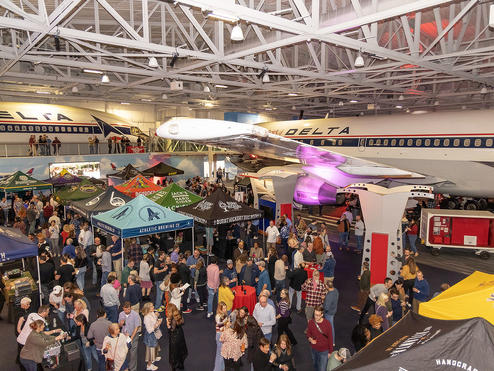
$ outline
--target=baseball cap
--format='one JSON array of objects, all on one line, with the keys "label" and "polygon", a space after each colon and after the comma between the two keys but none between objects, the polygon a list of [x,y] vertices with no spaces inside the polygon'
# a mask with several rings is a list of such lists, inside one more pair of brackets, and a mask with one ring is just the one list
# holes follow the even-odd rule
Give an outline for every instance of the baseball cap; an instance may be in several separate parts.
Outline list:
[{"label": "baseball cap", "polygon": [[350,353],[349,349],[345,348],[340,348],[338,351],[338,355],[342,358],[347,359],[351,357],[351,353]]},{"label": "baseball cap", "polygon": [[30,304],[32,300],[28,297],[23,297],[20,302],[20,304]]},{"label": "baseball cap", "polygon": [[232,259],[228,259],[226,263],[228,264],[226,265],[230,264],[234,264],[233,263]]},{"label": "baseball cap", "polygon": [[59,295],[62,291],[62,287],[60,285],[56,285],[55,287],[54,285],[53,292],[55,295]]}]

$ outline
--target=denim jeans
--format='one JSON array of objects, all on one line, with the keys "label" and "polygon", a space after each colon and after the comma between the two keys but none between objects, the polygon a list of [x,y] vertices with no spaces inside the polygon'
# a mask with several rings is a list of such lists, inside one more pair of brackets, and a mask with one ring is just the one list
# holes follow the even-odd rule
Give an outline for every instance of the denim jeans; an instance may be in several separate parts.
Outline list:
[{"label": "denim jeans", "polygon": [[296,307],[297,311],[299,311],[301,310],[302,298],[302,292],[300,291],[296,291],[291,287],[289,287],[289,294],[290,302],[293,303],[293,294],[296,294],[296,299],[297,299],[296,303]]},{"label": "denim jeans", "polygon": [[9,209],[3,209],[4,217],[4,224],[5,226],[9,223],[8,222]]},{"label": "denim jeans", "polygon": [[102,272],[101,283],[101,287],[105,284],[107,283],[107,279],[110,272],[106,272],[104,271]]},{"label": "denim jeans", "polygon": [[86,369],[89,370],[93,369],[92,368],[91,348],[92,347],[86,347],[85,344],[84,345],[80,339],[79,341],[80,343],[82,356],[86,365]]},{"label": "denim jeans", "polygon": [[76,282],[79,288],[83,291],[84,291],[85,279],[85,275],[87,268],[87,266],[82,266],[84,267],[80,267],[76,276]]},{"label": "denim jeans", "polygon": [[96,264],[95,264],[93,259],[91,257],[92,273],[92,284],[95,285],[97,284],[97,269]]},{"label": "denim jeans", "polygon": [[214,370],[212,371],[223,371],[225,367],[223,357],[221,356],[221,352],[222,344],[220,341],[221,332],[216,332],[216,354],[215,359]]},{"label": "denim jeans", "polygon": [[276,296],[277,301],[281,300],[280,299],[280,296],[281,290],[285,288],[285,280],[275,280]]},{"label": "denim jeans", "polygon": [[98,367],[97,371],[105,371],[105,357],[102,353],[101,349],[97,349],[95,345],[91,346],[91,353],[93,358],[97,361]]},{"label": "denim jeans", "polygon": [[38,367],[35,361],[20,358],[20,362],[24,367],[26,370],[27,371],[37,371],[38,369]]},{"label": "denim jeans", "polygon": [[270,343],[272,339],[272,332],[270,333],[264,334],[264,336]]},{"label": "denim jeans", "polygon": [[410,242],[410,248],[413,253],[416,253],[417,251],[416,245],[417,235],[414,235],[408,234],[409,244]]},{"label": "denim jeans", "polygon": [[129,371],[137,371],[138,350],[139,338],[138,333],[131,342],[131,347],[128,352],[128,359]]},{"label": "denim jeans", "polygon": [[118,306],[116,305],[112,306],[104,306],[104,309],[107,315],[107,319],[111,322],[113,323],[117,323],[118,321]]},{"label": "denim jeans", "polygon": [[332,329],[332,334],[333,344],[335,344],[335,339],[334,322],[334,315],[325,314],[324,317],[330,322]]},{"label": "denim jeans", "polygon": [[356,235],[357,247],[356,245],[357,250],[361,251],[363,248],[363,237],[365,236],[361,235],[363,236]]},{"label": "denim jeans", "polygon": [[161,306],[163,297],[163,292],[160,288],[160,286],[163,281],[155,281],[156,295],[155,304],[155,308],[159,308]]},{"label": "denim jeans", "polygon": [[347,247],[348,245],[348,232],[340,232],[339,235],[339,247]]},{"label": "denim jeans", "polygon": [[311,348],[313,364],[313,370],[316,371],[326,371],[327,367],[328,359],[328,351],[319,352]]},{"label": "denim jeans", "polygon": [[215,290],[209,287],[208,288],[208,304],[207,302],[208,313],[213,313],[213,303],[215,294]]}]

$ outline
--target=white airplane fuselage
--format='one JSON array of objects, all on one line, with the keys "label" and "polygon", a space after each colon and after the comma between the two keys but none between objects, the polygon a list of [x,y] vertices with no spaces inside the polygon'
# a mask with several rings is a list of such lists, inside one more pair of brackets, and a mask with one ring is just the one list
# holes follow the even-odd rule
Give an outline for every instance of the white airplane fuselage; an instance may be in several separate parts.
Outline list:
[{"label": "white airplane fuselage", "polygon": [[373,116],[273,122],[258,125],[267,129],[272,133],[319,147],[347,156],[364,159],[385,165],[435,178],[445,181],[434,186],[435,192],[474,197],[494,197],[494,109],[481,111],[465,111],[445,112],[416,115],[405,115]]}]

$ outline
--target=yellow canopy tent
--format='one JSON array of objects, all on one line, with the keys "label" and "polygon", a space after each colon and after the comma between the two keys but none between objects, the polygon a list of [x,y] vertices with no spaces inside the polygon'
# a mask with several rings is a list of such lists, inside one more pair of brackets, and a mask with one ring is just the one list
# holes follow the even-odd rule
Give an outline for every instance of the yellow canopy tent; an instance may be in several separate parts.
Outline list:
[{"label": "yellow canopy tent", "polygon": [[494,325],[494,275],[476,271],[466,278],[429,301],[420,304],[419,311],[420,315],[436,319],[451,320],[469,319],[475,317],[482,317]]}]

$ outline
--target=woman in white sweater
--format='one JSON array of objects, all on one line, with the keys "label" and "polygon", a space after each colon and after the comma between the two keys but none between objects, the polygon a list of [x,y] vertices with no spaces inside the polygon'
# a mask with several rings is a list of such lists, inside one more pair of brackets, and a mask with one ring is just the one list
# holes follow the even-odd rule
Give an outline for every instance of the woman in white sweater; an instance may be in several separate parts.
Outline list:
[{"label": "woman in white sweater", "polygon": [[109,362],[113,361],[113,371],[123,371],[128,369],[126,358],[128,351],[128,344],[130,344],[130,338],[124,334],[120,333],[120,328],[117,322],[110,325],[109,330],[110,335],[105,337],[103,341],[102,347],[102,351],[105,356],[106,361]]},{"label": "woman in white sweater", "polygon": [[143,299],[146,298],[150,299],[149,298],[149,297],[153,284],[150,277],[150,269],[152,268],[149,263],[150,259],[150,256],[146,253],[140,263],[139,270],[139,277],[141,282],[140,284],[141,286]]},{"label": "woman in white sweater", "polygon": [[157,340],[162,337],[160,326],[163,320],[158,318],[158,314],[154,310],[154,305],[150,302],[148,302],[143,305],[142,311],[144,327],[143,341],[146,347],[145,357],[145,361],[147,365],[146,371],[147,370],[155,371],[159,368],[152,363],[162,360],[160,356],[159,357],[160,347]]}]

